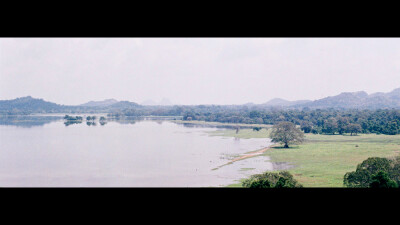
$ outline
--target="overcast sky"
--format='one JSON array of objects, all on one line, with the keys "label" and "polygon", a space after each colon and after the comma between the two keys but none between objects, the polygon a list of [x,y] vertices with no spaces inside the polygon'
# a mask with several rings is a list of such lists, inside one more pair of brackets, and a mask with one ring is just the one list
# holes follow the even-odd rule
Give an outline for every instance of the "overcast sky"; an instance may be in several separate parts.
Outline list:
[{"label": "overcast sky", "polygon": [[164,97],[176,104],[224,104],[263,103],[276,97],[292,100],[308,99],[313,100],[338,94],[346,91],[387,92],[400,87],[400,39],[342,38],[103,38],[0,38],[0,100],[29,96],[65,105],[81,104],[91,100],[102,100],[111,98],[141,103],[146,100],[160,101]]}]

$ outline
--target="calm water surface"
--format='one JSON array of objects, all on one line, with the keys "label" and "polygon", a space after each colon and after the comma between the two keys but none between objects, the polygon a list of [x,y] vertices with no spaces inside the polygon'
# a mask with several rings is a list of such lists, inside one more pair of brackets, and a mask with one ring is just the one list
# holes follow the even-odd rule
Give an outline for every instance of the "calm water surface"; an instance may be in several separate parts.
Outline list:
[{"label": "calm water surface", "polygon": [[26,119],[4,120],[0,120],[0,186],[27,187],[38,187],[42,186],[51,187],[88,187],[92,186],[101,187],[211,187],[223,186],[234,183],[241,178],[245,178],[252,174],[274,169],[267,156],[260,156],[222,166],[238,155],[265,147],[271,144],[268,138],[241,139],[228,137],[210,136],[207,132],[222,128],[208,127],[192,127],[167,121],[143,121],[119,123],[111,122],[101,126],[97,120],[96,125],[88,124],[84,121],[80,124],[65,125],[62,119],[51,119],[47,120],[42,118],[34,123]]}]

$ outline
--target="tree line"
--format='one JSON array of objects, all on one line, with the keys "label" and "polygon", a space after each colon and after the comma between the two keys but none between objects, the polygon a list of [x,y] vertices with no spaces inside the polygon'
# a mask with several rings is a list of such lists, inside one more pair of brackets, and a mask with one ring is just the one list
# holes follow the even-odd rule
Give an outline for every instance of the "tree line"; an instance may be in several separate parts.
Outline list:
[{"label": "tree line", "polygon": [[392,135],[400,133],[400,109],[394,109],[361,110],[355,109],[312,109],[305,108],[301,109],[278,109],[270,108],[266,109],[254,108],[243,105],[241,106],[201,105],[196,106],[179,106],[157,107],[146,107],[134,109],[118,110],[107,115],[112,117],[135,116],[182,116],[184,120],[197,120],[211,122],[233,123],[254,124],[269,124],[273,125],[284,121],[291,122],[299,126],[305,133],[324,134],[343,134],[347,133],[351,135],[359,133],[368,133],[387,134]]}]

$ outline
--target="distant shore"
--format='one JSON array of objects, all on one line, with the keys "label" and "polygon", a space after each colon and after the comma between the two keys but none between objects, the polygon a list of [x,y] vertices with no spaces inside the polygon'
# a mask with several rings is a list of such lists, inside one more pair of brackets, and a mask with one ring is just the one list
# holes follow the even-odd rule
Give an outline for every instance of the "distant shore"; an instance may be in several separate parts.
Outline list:
[{"label": "distant shore", "polygon": [[224,126],[228,126],[237,127],[235,126],[242,127],[254,127],[271,128],[272,126],[273,125],[261,124],[251,124],[235,123],[231,123],[213,122],[204,121],[190,120],[192,121],[184,120],[172,120],[172,122],[179,123],[193,124],[206,125],[215,125]]}]

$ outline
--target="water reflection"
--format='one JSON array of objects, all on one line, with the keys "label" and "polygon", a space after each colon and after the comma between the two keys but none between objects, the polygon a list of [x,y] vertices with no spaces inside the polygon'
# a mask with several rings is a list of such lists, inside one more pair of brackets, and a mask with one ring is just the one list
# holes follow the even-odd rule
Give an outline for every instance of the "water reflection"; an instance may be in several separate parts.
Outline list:
[{"label": "water reflection", "polygon": [[110,119],[112,120],[108,120],[114,122],[121,124],[135,124],[138,120],[139,119],[134,120],[136,119]]},{"label": "water reflection", "polygon": [[69,126],[75,124],[80,124],[83,122],[79,120],[77,121],[72,121],[68,120],[64,122],[65,127],[66,126]]},{"label": "water reflection", "polygon": [[39,126],[43,126],[52,122],[57,121],[62,119],[62,117],[60,116],[43,116],[15,115],[4,115],[6,116],[1,115],[0,118],[0,125],[4,125],[21,127],[28,128]]},{"label": "water reflection", "polygon": [[96,126],[97,124],[93,121],[88,121],[85,123],[89,126]]},{"label": "water reflection", "polygon": [[[59,121],[39,128],[21,129],[10,126],[0,126],[0,186],[35,187],[109,187],[203,187],[227,185],[252,174],[263,172],[272,168],[272,164],[267,162],[268,158],[263,156],[256,157],[229,163],[233,158],[254,150],[260,149],[269,145],[268,139],[236,139],[228,137],[210,136],[206,132],[217,130],[213,128],[188,128],[180,124],[165,121],[159,124],[154,121],[122,120],[107,120],[108,126],[104,128],[99,126],[86,125],[87,120],[70,122],[63,120],[62,115]],[[70,125],[76,125],[70,129],[64,128],[64,123]],[[252,170],[242,170],[242,168],[255,168]],[[96,123],[104,122],[96,119]],[[128,123],[136,125],[120,125]]]},{"label": "water reflection", "polygon": [[252,126],[243,126],[237,127],[239,126],[232,124],[234,125],[224,125],[206,124],[201,124],[187,123],[183,122],[185,123],[176,123],[185,127],[192,128],[209,128],[211,127],[216,128],[229,129],[233,129],[238,130],[248,128],[252,128]]}]

